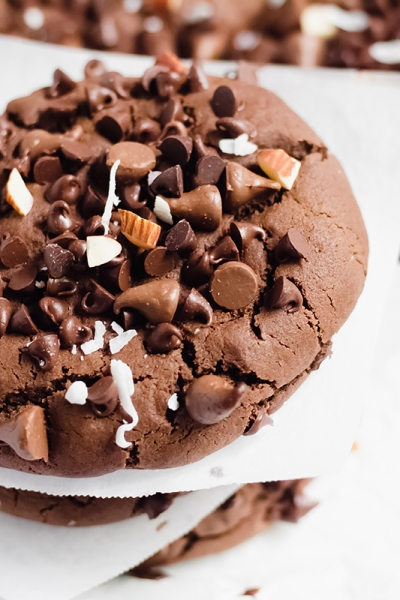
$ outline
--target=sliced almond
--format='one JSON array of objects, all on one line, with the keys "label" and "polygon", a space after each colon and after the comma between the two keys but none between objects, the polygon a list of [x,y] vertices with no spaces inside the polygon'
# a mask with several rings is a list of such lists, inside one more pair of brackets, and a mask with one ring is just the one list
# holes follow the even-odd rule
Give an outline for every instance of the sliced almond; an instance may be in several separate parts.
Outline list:
[{"label": "sliced almond", "polygon": [[87,244],[87,248],[86,252],[88,265],[91,268],[105,264],[120,254],[122,247],[120,243],[111,237],[105,236],[88,236],[86,240]]},{"label": "sliced almond", "polygon": [[167,67],[171,71],[180,74],[186,74],[188,70],[187,66],[171,51],[167,51],[157,57],[155,64]]},{"label": "sliced almond", "polygon": [[32,195],[28,189],[22,177],[17,169],[13,168],[10,174],[6,187],[6,200],[20,215],[24,216],[28,214],[32,208],[34,200]]},{"label": "sliced almond", "polygon": [[271,179],[280,183],[284,189],[290,190],[294,183],[300,170],[301,162],[290,156],[283,149],[264,149],[259,152],[257,159],[260,167]]},{"label": "sliced almond", "polygon": [[155,248],[161,232],[161,227],[157,224],[145,219],[130,211],[119,209],[119,212],[121,220],[121,232],[130,242],[139,247],[145,249],[150,249]]}]

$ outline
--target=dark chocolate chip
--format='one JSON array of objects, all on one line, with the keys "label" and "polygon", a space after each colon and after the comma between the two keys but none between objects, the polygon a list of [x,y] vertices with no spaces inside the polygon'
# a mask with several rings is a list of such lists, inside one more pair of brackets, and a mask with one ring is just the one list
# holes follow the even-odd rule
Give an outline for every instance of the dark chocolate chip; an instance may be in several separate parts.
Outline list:
[{"label": "dark chocolate chip", "polygon": [[160,323],[146,336],[145,343],[147,350],[151,353],[158,353],[165,354],[179,347],[182,341],[182,335],[179,329],[170,323]]},{"label": "dark chocolate chip", "polygon": [[177,319],[182,322],[188,322],[200,320],[202,322],[208,325],[212,324],[213,315],[213,311],[211,306],[204,296],[195,289],[193,288],[190,292],[178,313]]},{"label": "dark chocolate chip", "polygon": [[90,147],[83,143],[75,140],[71,140],[65,139],[62,143],[61,147],[61,151],[65,158],[73,162],[80,163],[88,163],[92,161],[93,155],[93,151]]},{"label": "dark chocolate chip", "polygon": [[228,417],[239,404],[246,390],[246,385],[242,383],[235,387],[225,379],[221,377],[213,375],[205,375],[193,381],[187,390],[185,400],[186,408],[193,420],[202,425],[210,425],[219,422]]},{"label": "dark chocolate chip", "polygon": [[76,239],[71,242],[68,247],[69,251],[73,254],[74,261],[73,263],[73,267],[75,270],[82,271],[88,268],[86,253],[87,245],[85,240]]},{"label": "dark chocolate chip", "polygon": [[294,259],[298,259],[302,258],[307,260],[309,256],[310,250],[309,244],[301,232],[294,228],[290,228],[286,234],[282,237],[275,248],[274,252],[276,260],[281,263]]},{"label": "dark chocolate chip", "polygon": [[233,117],[222,117],[217,120],[216,125],[219,130],[224,133],[224,137],[236,138],[245,133],[250,136],[254,136],[256,132],[256,128],[252,124],[247,121],[237,119]]},{"label": "dark chocolate chip", "polygon": [[100,85],[111,90],[116,93],[119,98],[126,99],[130,97],[129,91],[125,88],[125,84],[126,80],[124,76],[117,72],[105,72],[100,79]]},{"label": "dark chocolate chip", "polygon": [[73,233],[73,232],[67,231],[54,238],[53,238],[48,242],[53,244],[57,244],[63,248],[68,249],[70,244],[73,242],[78,240],[77,236]]},{"label": "dark chocolate chip", "polygon": [[54,234],[59,235],[64,232],[69,230],[74,229],[74,223],[70,215],[70,208],[68,204],[64,201],[59,200],[53,203],[50,207],[47,217],[47,231]]},{"label": "dark chocolate chip", "polygon": [[257,433],[266,425],[273,425],[273,419],[269,416],[265,410],[261,410],[258,414],[256,418],[252,421],[250,425],[243,434],[245,436],[255,435]]},{"label": "dark chocolate chip", "polygon": [[0,300],[0,338],[4,335],[6,331],[13,311],[12,306],[9,300],[1,297]]},{"label": "dark chocolate chip", "polygon": [[9,332],[14,333],[27,335],[29,336],[38,333],[38,329],[32,320],[27,308],[23,303],[13,314],[10,319],[8,328]]},{"label": "dark chocolate chip", "polygon": [[46,96],[49,98],[58,98],[71,92],[75,89],[76,83],[67,75],[62,71],[60,69],[56,69],[53,76],[53,83],[51,87],[46,90]]},{"label": "dark chocolate chip", "polygon": [[1,261],[5,267],[12,268],[25,263],[28,259],[29,254],[27,245],[23,239],[18,236],[13,235],[5,238],[1,244],[0,253]]},{"label": "dark chocolate chip", "polygon": [[199,159],[205,156],[209,156],[211,155],[218,156],[218,151],[213,148],[209,146],[206,146],[200,135],[197,134],[194,138],[193,142],[195,151],[198,159]]},{"label": "dark chocolate chip", "polygon": [[63,277],[59,279],[49,278],[47,284],[46,289],[46,293],[51,296],[61,297],[65,297],[70,296],[75,294],[77,290],[77,284],[71,279],[67,277]]},{"label": "dark chocolate chip", "polygon": [[132,122],[130,110],[124,106],[120,106],[117,104],[116,106],[108,110],[106,115],[101,113],[95,120],[96,129],[98,133],[110,141],[115,144],[126,138],[130,131],[132,126]]},{"label": "dark chocolate chip", "polygon": [[82,228],[82,234],[85,238],[89,236],[100,235],[104,235],[105,231],[103,222],[102,221],[102,217],[99,215],[95,215],[87,219]]},{"label": "dark chocolate chip", "polygon": [[102,76],[106,71],[106,69],[104,65],[101,61],[96,59],[92,59],[92,60],[88,62],[85,66],[84,71],[85,78],[91,79],[92,78],[96,79]]},{"label": "dark chocolate chip", "polygon": [[236,111],[236,100],[233,91],[228,86],[222,85],[217,88],[214,92],[213,96],[211,100],[211,105],[214,112],[216,116],[221,117],[233,117]]},{"label": "dark chocolate chip", "polygon": [[78,179],[72,175],[63,175],[48,187],[45,193],[46,200],[51,204],[57,201],[63,201],[69,204],[75,204],[81,195],[82,191],[81,185]]},{"label": "dark chocolate chip", "polygon": [[94,414],[100,418],[108,416],[114,412],[119,402],[118,390],[116,385],[112,376],[105,376],[100,379],[88,389],[88,400],[91,404],[91,408]]},{"label": "dark chocolate chip", "polygon": [[103,266],[101,270],[101,280],[104,286],[118,292],[127,290],[131,285],[131,264],[130,260],[123,260],[123,262],[115,265],[111,265],[112,261]]},{"label": "dark chocolate chip", "polygon": [[210,257],[208,252],[194,252],[184,265],[181,272],[183,280],[189,285],[198,287],[208,282],[214,271],[212,266],[210,263]]},{"label": "dark chocolate chip", "polygon": [[154,212],[152,211],[147,207],[143,207],[137,211],[137,214],[142,218],[150,221],[154,223],[158,223],[157,217],[156,216]]},{"label": "dark chocolate chip", "polygon": [[199,92],[206,91],[209,87],[209,82],[207,77],[200,63],[194,63],[189,70],[187,77],[190,92],[194,93]]},{"label": "dark chocolate chip", "polygon": [[193,147],[193,140],[188,136],[169,136],[162,141],[159,148],[163,155],[171,164],[185,166],[190,159]]},{"label": "dark chocolate chip", "polygon": [[88,188],[84,198],[83,199],[80,208],[82,215],[86,218],[96,215],[103,214],[105,206],[106,200],[93,190],[92,186],[88,186]]},{"label": "dark chocolate chip", "polygon": [[161,72],[157,74],[155,79],[158,96],[162,99],[168,99],[176,93],[180,87],[182,83],[182,77],[180,74],[173,72]]},{"label": "dark chocolate chip", "polygon": [[40,308],[46,316],[54,325],[58,325],[65,319],[68,312],[68,305],[64,301],[51,297],[45,296],[40,300],[39,305]]},{"label": "dark chocolate chip", "polygon": [[42,371],[46,372],[54,368],[55,365],[59,356],[60,342],[56,334],[43,334],[41,333],[36,335],[32,342],[27,346],[27,352],[38,361],[39,366]]},{"label": "dark chocolate chip", "polygon": [[58,279],[66,275],[69,271],[74,261],[74,256],[72,252],[63,248],[57,244],[48,244],[45,248],[43,256],[44,256],[44,261],[48,269],[49,275],[53,278]]},{"label": "dark chocolate chip", "polygon": [[218,156],[210,155],[209,156],[205,156],[199,159],[196,166],[197,183],[201,186],[202,185],[209,184],[216,185],[219,181],[223,172],[224,172],[226,165],[225,161]]},{"label": "dark chocolate chip", "polygon": [[174,269],[175,264],[174,255],[165,247],[160,246],[149,251],[144,261],[144,268],[147,274],[151,276],[157,277],[161,277],[165,275]]},{"label": "dark chocolate chip", "polygon": [[90,285],[92,289],[82,298],[81,305],[82,310],[87,314],[94,315],[102,314],[112,307],[115,297],[109,292],[95,281],[90,279]]},{"label": "dark chocolate chip", "polygon": [[122,195],[122,204],[125,209],[135,211],[145,206],[147,201],[146,199],[140,200],[141,188],[140,183],[133,183],[124,187]]},{"label": "dark chocolate chip", "polygon": [[215,265],[220,264],[227,261],[239,261],[239,252],[237,247],[232,238],[228,235],[222,238],[214,248],[209,251],[210,260],[210,264]]},{"label": "dark chocolate chip", "polygon": [[189,222],[184,219],[182,219],[169,231],[166,237],[165,242],[166,247],[172,252],[177,252],[183,256],[187,256],[196,250],[197,244],[196,236]]},{"label": "dark chocolate chip", "polygon": [[257,277],[253,270],[249,266],[244,263],[231,261],[225,263],[218,267],[213,276],[210,286],[211,295],[216,303],[220,306],[230,310],[243,308],[252,302],[258,296],[258,286]]},{"label": "dark chocolate chip", "polygon": [[254,239],[257,239],[264,242],[267,236],[265,230],[261,227],[252,223],[246,222],[232,222],[230,225],[230,235],[240,252],[246,248]]},{"label": "dark chocolate chip", "polygon": [[157,176],[150,186],[151,191],[155,195],[164,195],[168,197],[180,197],[183,193],[183,174],[181,166],[179,164],[167,169]]},{"label": "dark chocolate chip", "polygon": [[172,121],[182,121],[184,117],[184,114],[181,102],[178,98],[171,98],[161,112],[160,117],[160,121],[162,128]]},{"label": "dark chocolate chip", "polygon": [[289,313],[293,313],[299,311],[303,303],[303,298],[301,293],[295,284],[282,275],[276,281],[269,293],[267,302],[270,309],[284,309]]},{"label": "dark chocolate chip", "polygon": [[91,329],[83,324],[76,316],[69,316],[64,319],[61,324],[59,330],[59,336],[63,347],[70,348],[74,345],[85,343],[91,339],[93,334]]},{"label": "dark chocolate chip", "polygon": [[63,173],[61,164],[60,159],[56,156],[41,156],[35,163],[33,171],[34,181],[39,184],[53,183],[61,177]]},{"label": "dark chocolate chip", "polygon": [[37,271],[36,267],[33,264],[20,267],[14,272],[8,284],[8,288],[9,288],[15,291],[33,291],[35,279],[36,279]]}]

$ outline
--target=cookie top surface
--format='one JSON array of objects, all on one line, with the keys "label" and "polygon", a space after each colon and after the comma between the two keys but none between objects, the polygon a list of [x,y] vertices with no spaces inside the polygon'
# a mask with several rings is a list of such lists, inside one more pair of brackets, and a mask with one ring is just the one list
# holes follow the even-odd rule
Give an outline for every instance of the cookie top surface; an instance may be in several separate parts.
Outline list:
[{"label": "cookie top surface", "polygon": [[0,122],[0,270],[2,293],[0,308],[0,465],[29,472],[77,477],[92,476],[125,468],[165,468],[191,463],[230,443],[242,434],[254,434],[328,353],[331,338],[351,313],[364,284],[367,256],[367,239],[361,215],[340,165],[310,128],[272,93],[236,80],[206,77],[197,65],[188,70],[174,55],[166,54],[138,80],[109,72],[97,60],[87,64],[84,82],[74,82],[57,70],[52,86],[11,102]]}]

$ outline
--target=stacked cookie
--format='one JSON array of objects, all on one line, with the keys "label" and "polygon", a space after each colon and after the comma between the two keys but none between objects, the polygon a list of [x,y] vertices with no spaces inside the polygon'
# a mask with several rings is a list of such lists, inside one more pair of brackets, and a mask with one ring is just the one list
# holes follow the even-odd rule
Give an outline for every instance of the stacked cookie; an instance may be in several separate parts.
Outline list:
[{"label": "stacked cookie", "polygon": [[[188,69],[176,56],[166,53],[139,80],[108,71],[98,60],[88,63],[83,82],[76,82],[57,69],[51,86],[9,103],[0,123],[1,212],[0,387],[0,467],[37,474],[87,478],[125,469],[162,469],[191,464],[245,436],[253,436],[271,422],[272,415],[330,352],[331,339],[351,313],[364,284],[368,245],[361,216],[340,165],[310,128],[273,94],[247,83],[252,72],[241,69],[238,81],[208,77],[197,64]],[[247,485],[188,537],[155,561],[159,562],[210,551],[209,538],[221,537],[215,548],[220,549],[262,529],[276,518],[294,518],[303,512],[302,481]],[[55,524],[83,525],[110,522],[146,513],[157,518],[174,501],[175,493],[147,498],[99,499],[67,496],[59,500],[39,493],[0,489],[2,511]]]}]

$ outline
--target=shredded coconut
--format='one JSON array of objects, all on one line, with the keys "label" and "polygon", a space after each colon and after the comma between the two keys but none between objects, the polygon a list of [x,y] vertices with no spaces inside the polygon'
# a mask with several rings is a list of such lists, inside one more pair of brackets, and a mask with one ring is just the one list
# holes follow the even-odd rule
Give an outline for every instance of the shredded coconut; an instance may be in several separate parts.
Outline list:
[{"label": "shredded coconut", "polygon": [[119,206],[120,200],[116,194],[116,174],[120,161],[118,159],[112,166],[110,172],[109,186],[108,195],[104,211],[102,217],[102,224],[104,228],[104,234],[107,235],[109,231],[109,225],[112,213],[113,206]]},{"label": "shredded coconut", "polygon": [[127,364],[120,360],[112,359],[110,367],[112,375],[118,391],[120,403],[125,412],[131,417],[132,421],[131,423],[125,423],[118,428],[116,436],[116,442],[119,447],[124,448],[128,448],[131,444],[125,440],[125,433],[134,429],[139,420],[138,415],[131,401],[131,397],[134,393],[134,385],[131,368]]},{"label": "shredded coconut", "polygon": [[173,393],[175,394],[172,394],[168,401],[168,408],[173,411],[179,410],[178,409],[180,405],[179,404],[177,393]]},{"label": "shredded coconut", "polygon": [[77,348],[76,344],[74,344],[71,349],[71,354],[74,355],[77,353]]},{"label": "shredded coconut", "polygon": [[173,225],[173,221],[169,205],[162,197],[156,195],[153,211],[160,220],[168,224]]},{"label": "shredded coconut", "polygon": [[35,287],[39,289],[41,289],[45,287],[45,283],[42,281],[35,281]]},{"label": "shredded coconut", "polygon": [[106,331],[106,327],[102,321],[96,321],[94,326],[95,328],[94,338],[86,342],[81,345],[81,349],[84,354],[87,355],[91,354],[103,348],[104,344],[104,335]]},{"label": "shredded coconut", "polygon": [[137,335],[137,330],[130,330],[124,331],[109,341],[109,346],[111,354],[115,354],[119,352],[123,348]]},{"label": "shredded coconut", "polygon": [[111,327],[115,333],[119,334],[118,335],[124,332],[123,326],[122,328],[117,322],[113,321],[111,324]]},{"label": "shredded coconut", "polygon": [[248,134],[245,133],[234,139],[229,138],[219,140],[219,146],[220,150],[226,154],[231,154],[237,156],[247,156],[252,154],[258,150],[258,146],[248,141]]},{"label": "shredded coconut", "polygon": [[85,405],[88,395],[88,389],[86,385],[83,381],[76,381],[71,384],[66,393],[65,397],[68,402],[72,404]]}]

